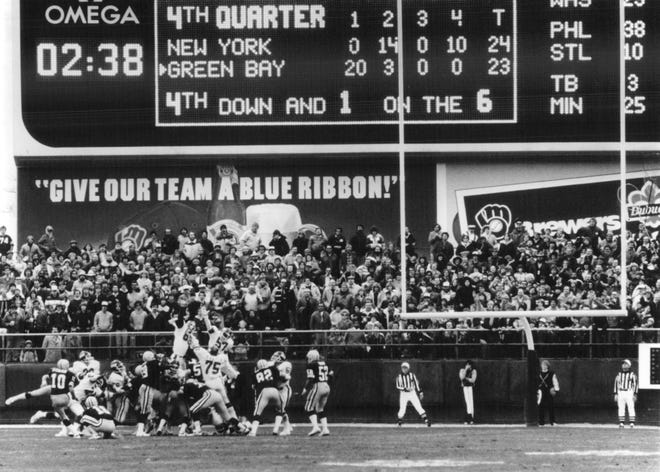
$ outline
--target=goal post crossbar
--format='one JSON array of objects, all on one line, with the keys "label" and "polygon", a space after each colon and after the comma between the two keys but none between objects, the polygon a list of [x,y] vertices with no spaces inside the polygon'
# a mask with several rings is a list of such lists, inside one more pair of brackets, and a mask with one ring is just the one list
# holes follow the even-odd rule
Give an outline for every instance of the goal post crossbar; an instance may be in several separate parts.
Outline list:
[{"label": "goal post crossbar", "polygon": [[623,317],[627,316],[627,311],[618,309],[613,309],[609,310],[564,310],[542,311],[474,311],[452,312],[423,312],[401,313],[400,319],[426,319],[430,320],[443,319],[461,319],[484,318],[519,318],[523,317],[530,318],[569,317]]}]

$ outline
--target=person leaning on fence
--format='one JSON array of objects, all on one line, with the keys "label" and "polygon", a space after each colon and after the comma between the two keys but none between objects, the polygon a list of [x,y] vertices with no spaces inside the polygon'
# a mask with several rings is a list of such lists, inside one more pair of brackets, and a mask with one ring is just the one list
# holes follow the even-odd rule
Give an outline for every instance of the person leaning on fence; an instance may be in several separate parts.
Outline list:
[{"label": "person leaning on fence", "polygon": [[25,340],[25,344],[20,353],[20,363],[38,363],[37,351],[33,348],[32,340]]},{"label": "person leaning on fence", "polygon": [[537,395],[537,401],[539,405],[539,426],[543,426],[545,423],[546,410],[548,414],[548,419],[551,425],[555,426],[554,398],[559,389],[559,383],[556,374],[551,370],[549,361],[545,360],[541,362],[541,371],[538,376]]}]

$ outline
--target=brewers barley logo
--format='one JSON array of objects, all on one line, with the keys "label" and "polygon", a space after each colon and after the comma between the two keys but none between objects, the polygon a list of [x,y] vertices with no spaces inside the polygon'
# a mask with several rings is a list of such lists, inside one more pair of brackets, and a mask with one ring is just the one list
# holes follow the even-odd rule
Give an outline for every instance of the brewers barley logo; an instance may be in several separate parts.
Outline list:
[{"label": "brewers barley logo", "polygon": [[655,227],[660,226],[660,188],[651,180],[645,182],[641,189],[630,192],[628,196],[628,210],[629,220],[642,221],[648,226]]},{"label": "brewers barley logo", "polygon": [[137,250],[141,249],[147,237],[147,230],[141,226],[136,224],[132,224],[115,233],[115,242],[121,243],[123,248],[127,249],[127,244],[132,243]]}]

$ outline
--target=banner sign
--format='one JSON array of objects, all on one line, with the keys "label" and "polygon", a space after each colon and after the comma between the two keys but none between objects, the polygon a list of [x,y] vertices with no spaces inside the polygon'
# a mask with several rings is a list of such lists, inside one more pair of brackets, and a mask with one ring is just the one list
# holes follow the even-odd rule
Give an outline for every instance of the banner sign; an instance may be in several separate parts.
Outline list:
[{"label": "banner sign", "polygon": [[398,174],[395,159],[353,158],[288,159],[280,164],[257,159],[237,164],[228,160],[201,160],[190,165],[175,167],[170,165],[127,167],[31,167],[19,169],[19,238],[32,234],[38,238],[47,224],[54,226],[58,241],[67,242],[71,238],[83,243],[113,242],[117,240],[131,241],[139,248],[153,229],[161,236],[166,227],[176,233],[184,227],[192,231],[208,230],[211,240],[223,223],[238,237],[255,222],[260,224],[259,232],[266,244],[277,228],[291,241],[298,230],[312,231],[318,226],[329,234],[339,225],[349,237],[357,224],[363,224],[367,231],[373,224],[390,241],[398,235]]},{"label": "banner sign", "polygon": [[[558,180],[456,191],[461,232],[467,231],[468,225],[474,225],[479,235],[484,227],[488,227],[500,239],[512,229],[515,220],[520,219],[528,232],[541,232],[547,229],[554,231],[561,229],[568,235],[574,234],[592,218],[596,219],[597,225],[602,229],[616,233],[621,230],[620,207],[620,177],[616,174],[584,178]],[[628,173],[625,197],[625,203],[628,215],[628,222],[642,222],[653,232],[660,230],[660,169],[644,172]],[[460,240],[460,234],[455,234],[456,239]],[[630,225],[630,229],[635,229],[636,225]]]}]

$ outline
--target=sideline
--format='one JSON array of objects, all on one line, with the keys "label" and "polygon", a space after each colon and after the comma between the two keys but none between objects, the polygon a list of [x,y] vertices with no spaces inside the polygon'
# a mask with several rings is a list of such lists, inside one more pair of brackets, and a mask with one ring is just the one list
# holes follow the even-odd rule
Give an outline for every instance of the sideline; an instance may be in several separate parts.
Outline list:
[{"label": "sideline", "polygon": [[[436,423],[430,428],[423,424],[405,424],[399,427],[392,423],[330,423],[329,427],[350,428],[383,429],[467,429],[528,429],[524,424],[483,424],[467,425],[452,423],[447,424],[441,423]],[[541,429],[610,429],[619,430],[618,424],[569,423],[557,425],[553,427],[546,426]],[[20,424],[9,424],[7,425],[0,425],[0,430],[33,429],[58,429],[62,426],[55,424],[42,425]],[[636,425],[634,430],[643,430],[660,431],[660,426]],[[294,427],[304,428],[310,426],[309,423],[293,423]],[[268,426],[267,422],[261,426]],[[631,428],[624,428],[627,431]]]}]

